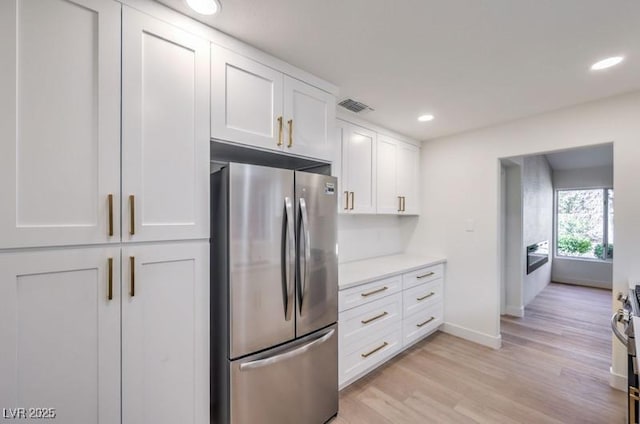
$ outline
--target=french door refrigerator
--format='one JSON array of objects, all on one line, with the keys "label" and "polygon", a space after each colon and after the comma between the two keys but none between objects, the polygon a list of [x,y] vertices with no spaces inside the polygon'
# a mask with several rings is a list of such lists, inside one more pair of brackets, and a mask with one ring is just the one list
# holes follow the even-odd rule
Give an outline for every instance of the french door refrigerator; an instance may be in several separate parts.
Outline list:
[{"label": "french door refrigerator", "polygon": [[336,179],[325,175],[237,163],[231,163],[211,175],[212,245],[211,286],[212,422],[240,424],[321,424],[335,416],[338,410],[337,249]]}]

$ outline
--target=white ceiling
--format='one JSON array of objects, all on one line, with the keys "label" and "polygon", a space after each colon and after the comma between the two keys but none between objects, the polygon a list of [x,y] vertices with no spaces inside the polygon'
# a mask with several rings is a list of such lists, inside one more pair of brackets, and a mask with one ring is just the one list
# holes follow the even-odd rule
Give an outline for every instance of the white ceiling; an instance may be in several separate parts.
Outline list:
[{"label": "white ceiling", "polygon": [[613,166],[613,144],[607,144],[593,147],[573,149],[549,154],[545,155],[552,169],[557,170],[565,170],[587,168],[605,166]]},{"label": "white ceiling", "polygon": [[[158,0],[168,5],[341,87],[342,98],[351,97],[376,108],[362,118],[422,140],[515,119],[640,88],[640,0],[330,0],[312,1],[290,0],[221,0],[223,10],[213,17],[199,16],[190,11],[183,0]],[[597,60],[614,55],[624,55],[628,58],[621,66],[596,73],[588,69]],[[415,119],[422,113],[432,113],[437,117],[433,122],[420,123]]]}]

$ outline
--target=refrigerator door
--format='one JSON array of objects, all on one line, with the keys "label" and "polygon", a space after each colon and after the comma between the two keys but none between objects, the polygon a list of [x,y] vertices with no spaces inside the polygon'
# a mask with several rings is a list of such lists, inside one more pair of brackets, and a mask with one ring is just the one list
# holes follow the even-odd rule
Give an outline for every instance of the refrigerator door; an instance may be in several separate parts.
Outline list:
[{"label": "refrigerator door", "polygon": [[322,424],[338,413],[338,377],[337,366],[338,350],[337,324],[331,327],[281,347],[230,363],[231,397],[230,424],[260,423],[269,424]]},{"label": "refrigerator door", "polygon": [[338,297],[337,220],[337,211],[336,194],[337,180],[333,177],[296,171],[296,237],[297,241],[296,310],[296,336],[299,337],[327,326],[337,321]]},{"label": "refrigerator door", "polygon": [[230,357],[236,358],[286,342],[295,337],[294,302],[295,261],[294,220],[294,175],[293,171],[251,165],[231,163],[229,167],[229,247],[229,301]]}]

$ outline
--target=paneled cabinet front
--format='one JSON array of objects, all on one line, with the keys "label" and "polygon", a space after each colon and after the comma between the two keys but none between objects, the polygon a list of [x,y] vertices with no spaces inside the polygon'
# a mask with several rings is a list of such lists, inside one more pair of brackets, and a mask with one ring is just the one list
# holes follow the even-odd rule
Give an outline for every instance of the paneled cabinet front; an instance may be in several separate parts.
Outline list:
[{"label": "paneled cabinet front", "polygon": [[332,160],[333,146],[333,134],[335,118],[335,99],[333,95],[225,48],[212,44],[211,51],[211,138],[327,161]]},{"label": "paneled cabinet front", "polygon": [[70,424],[120,424],[120,248],[89,247],[88,248],[0,254],[0,384],[0,402],[4,408],[29,407],[55,408],[53,418],[50,414],[42,420]]},{"label": "paneled cabinet front", "polygon": [[341,196],[339,213],[376,213],[376,153],[377,145],[376,140],[377,136],[375,132],[366,129],[343,121],[338,121],[339,133],[341,137],[342,156],[341,185],[340,190]]},{"label": "paneled cabinet front", "polygon": [[123,241],[169,240],[208,238],[209,202],[208,178],[209,172],[209,42],[128,7],[123,7],[122,70],[123,85],[122,182]]},{"label": "paneled cabinet front", "polygon": [[6,248],[119,242],[120,164],[120,4],[110,0],[64,0],[34,1],[2,0],[0,6],[0,142],[0,248]]},{"label": "paneled cabinet front", "polygon": [[129,246],[122,250],[123,271],[122,304],[122,410],[123,424],[140,424],[209,423],[209,346],[207,342],[209,333],[209,242],[191,242],[161,245]]},{"label": "paneled cabinet front", "polygon": [[379,134],[377,144],[378,151],[377,160],[377,213],[382,214],[417,215],[420,207],[418,197],[418,174],[419,150],[417,146],[396,140]]}]

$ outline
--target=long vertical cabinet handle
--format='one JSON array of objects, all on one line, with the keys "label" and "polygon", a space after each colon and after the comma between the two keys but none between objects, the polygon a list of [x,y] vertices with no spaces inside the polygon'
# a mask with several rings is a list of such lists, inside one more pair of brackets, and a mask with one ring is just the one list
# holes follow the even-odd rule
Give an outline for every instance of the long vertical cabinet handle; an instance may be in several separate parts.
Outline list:
[{"label": "long vertical cabinet handle", "polygon": [[134,256],[130,256],[129,261],[130,259],[130,296],[133,297],[135,296],[135,258]]},{"label": "long vertical cabinet handle", "polygon": [[109,194],[108,197],[108,236],[111,237],[113,236],[113,194]]},{"label": "long vertical cabinet handle", "polygon": [[354,199],[355,197],[354,192],[350,192],[351,200],[351,204],[349,209],[352,210],[354,209]]},{"label": "long vertical cabinet handle", "polygon": [[345,197],[345,203],[344,210],[349,210],[349,191],[344,191]]},{"label": "long vertical cabinet handle", "polygon": [[108,277],[107,275],[108,283],[108,291],[107,296],[108,300],[112,300],[113,298],[113,258],[109,257],[111,258],[108,258]]},{"label": "long vertical cabinet handle", "polygon": [[294,300],[295,264],[295,229],[292,203],[290,197],[285,197],[285,229],[286,237],[283,246],[284,250],[282,260],[283,264],[284,286],[284,298],[285,320],[290,322],[292,314]]},{"label": "long vertical cabinet handle", "polygon": [[135,232],[135,198],[134,194],[129,196],[130,210],[130,225],[129,234],[134,236]]},{"label": "long vertical cabinet handle", "polygon": [[277,146],[282,146],[283,144],[282,135],[283,137],[283,117],[281,116],[277,118],[278,124],[278,139]]},{"label": "long vertical cabinet handle", "polygon": [[400,196],[398,196],[398,210],[396,211],[401,212],[402,212],[402,197]]},{"label": "long vertical cabinet handle", "polygon": [[[310,247],[310,235],[306,202],[304,198],[300,198],[299,202],[301,219],[299,223],[299,233],[304,235],[304,272],[299,280],[300,282],[300,288],[298,297],[299,299],[299,305],[300,313],[302,313],[302,308],[307,282],[309,278],[309,273],[311,256]],[[299,243],[301,239],[299,235],[298,239]],[[300,258],[302,255],[298,254]]]},{"label": "long vertical cabinet handle", "polygon": [[290,148],[293,146],[293,120],[291,119],[287,121],[289,129],[289,139],[287,147]]},{"label": "long vertical cabinet handle", "polygon": [[406,210],[406,197],[402,196],[402,212],[405,212]]}]

